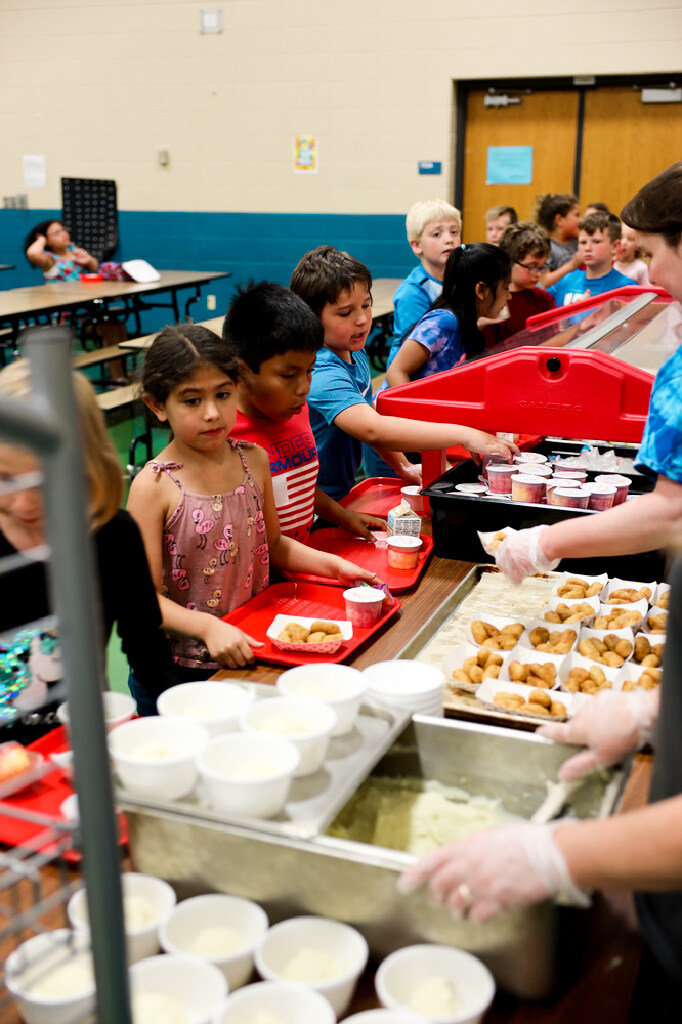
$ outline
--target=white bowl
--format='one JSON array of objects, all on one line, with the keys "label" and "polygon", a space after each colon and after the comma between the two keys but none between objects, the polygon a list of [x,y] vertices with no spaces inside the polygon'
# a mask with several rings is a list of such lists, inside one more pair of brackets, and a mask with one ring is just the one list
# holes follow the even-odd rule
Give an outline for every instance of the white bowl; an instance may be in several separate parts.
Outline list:
[{"label": "white bowl", "polygon": [[331,736],[338,723],[336,712],[326,703],[311,697],[276,696],[255,703],[242,715],[240,720],[243,731],[250,733],[257,732],[268,736],[283,735],[297,747],[301,756],[300,763],[294,773],[295,778],[316,772],[323,764]]},{"label": "white bowl", "polygon": [[157,701],[157,708],[160,716],[179,717],[197,722],[205,727],[211,736],[239,729],[239,717],[254,700],[254,694],[235,683],[199,681],[185,683],[174,686],[162,692]]},{"label": "white bowl", "polygon": [[[343,1015],[349,1005],[359,978],[365,968],[368,958],[368,946],[363,936],[348,924],[315,916],[303,916],[284,921],[270,928],[255,955],[256,966],[259,973],[265,980],[301,984],[313,989],[325,997],[338,1017]],[[318,954],[329,959],[332,976],[320,978],[319,964],[314,961]],[[309,979],[305,979],[304,972],[307,966],[311,967]],[[291,974],[295,968],[295,978]]]},{"label": "white bowl", "polygon": [[240,1024],[255,1019],[259,1013],[272,1014],[282,1024],[335,1024],[336,1018],[334,1012],[329,1003],[323,996],[310,989],[294,985],[266,981],[253,984],[227,997],[223,1007],[213,1019],[213,1024]]},{"label": "white bowl", "polygon": [[[228,991],[227,982],[222,972],[215,966],[201,959],[163,954],[142,960],[132,965],[129,972],[131,996],[133,1007],[141,995],[156,994],[169,998],[185,1013],[189,1024],[210,1024],[223,1003]],[[158,1024],[162,1024],[164,1018],[157,1016]],[[153,1019],[150,1015],[141,1019]]]},{"label": "white bowl", "polygon": [[192,791],[197,779],[196,757],[209,741],[208,731],[202,725],[183,719],[151,716],[135,719],[117,727],[109,736],[109,751],[121,783],[130,794],[138,797],[165,800],[177,799]]},{"label": "white bowl", "polygon": [[344,665],[320,663],[301,666],[285,671],[277,680],[277,689],[284,695],[319,699],[330,705],[337,714],[337,724],[330,735],[334,737],[347,733],[354,727],[362,697],[367,688],[367,681],[359,670]]},{"label": "white bowl", "polygon": [[420,986],[434,979],[445,979],[453,988],[457,1009],[451,1013],[436,1014],[415,1008],[414,1012],[420,1012],[439,1024],[478,1024],[492,1002],[495,992],[495,984],[492,974],[476,957],[464,951],[451,947],[432,944],[424,944],[403,948],[389,955],[380,965],[375,978],[376,993],[384,1007],[391,1009],[412,1009],[412,1000]]},{"label": "white bowl", "polygon": [[[145,957],[152,956],[160,950],[158,929],[164,923],[176,904],[176,896],[172,887],[166,882],[154,876],[133,872],[124,872],[121,877],[125,916],[128,960],[131,964]],[[68,918],[73,928],[90,936],[86,889],[82,888],[71,897],[67,905]]]},{"label": "white bowl", "polygon": [[273,817],[281,811],[286,801],[294,774],[300,763],[300,751],[291,741],[283,737],[262,733],[227,733],[213,738],[197,758],[198,769],[212,806],[231,815],[265,818]]},{"label": "white bowl", "polygon": [[[196,956],[206,960],[220,969],[225,976],[231,992],[246,983],[252,974],[254,949],[267,931],[269,922],[265,911],[255,902],[238,897],[221,894],[209,894],[186,899],[176,906],[159,930],[159,937],[162,949],[167,953]],[[212,941],[224,941],[232,938],[239,943],[238,947],[229,952],[215,952],[216,947],[211,951],[207,944]],[[221,928],[230,930],[226,935],[212,931]],[[197,940],[204,943],[203,947],[197,947]]]},{"label": "white bowl", "polygon": [[[70,1024],[74,1021],[83,1019],[95,1008],[95,983],[89,946],[89,936],[65,928],[37,935],[23,943],[6,958],[4,982],[11,993],[26,1024]],[[72,972],[76,963],[83,972],[82,984],[74,982],[72,994],[57,997],[38,993],[32,990],[35,984],[49,985],[51,981],[57,982],[62,966],[68,971]]]},{"label": "white bowl", "polygon": [[374,697],[383,697],[399,701],[420,700],[426,697],[434,697],[437,693],[442,696],[445,683],[445,678],[440,668],[414,660],[398,659],[398,660],[375,663],[362,672],[367,681],[369,691]]},{"label": "white bowl", "polygon": [[429,1024],[429,1019],[416,1014],[410,1011],[403,1010],[399,1011],[382,1008],[364,1011],[346,1018],[345,1017],[344,1024]]},{"label": "white bowl", "polygon": [[[115,691],[104,691],[102,697],[106,731],[110,732],[120,725],[132,719],[136,712],[136,702],[130,694],[126,694]],[[69,719],[68,703],[63,703],[57,709],[56,713],[58,721],[68,729]]]}]

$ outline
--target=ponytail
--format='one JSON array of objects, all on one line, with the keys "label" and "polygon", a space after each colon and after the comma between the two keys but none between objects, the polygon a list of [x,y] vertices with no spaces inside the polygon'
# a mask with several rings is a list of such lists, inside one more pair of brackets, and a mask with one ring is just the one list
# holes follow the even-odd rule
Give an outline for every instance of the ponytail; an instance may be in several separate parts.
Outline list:
[{"label": "ponytail", "polygon": [[476,301],[476,285],[481,282],[495,295],[501,283],[510,280],[511,262],[508,255],[497,246],[485,243],[475,243],[457,247],[449,257],[445,269],[442,294],[432,305],[431,309],[448,308],[456,315],[467,360],[485,350],[485,343],[477,324],[479,314]]}]

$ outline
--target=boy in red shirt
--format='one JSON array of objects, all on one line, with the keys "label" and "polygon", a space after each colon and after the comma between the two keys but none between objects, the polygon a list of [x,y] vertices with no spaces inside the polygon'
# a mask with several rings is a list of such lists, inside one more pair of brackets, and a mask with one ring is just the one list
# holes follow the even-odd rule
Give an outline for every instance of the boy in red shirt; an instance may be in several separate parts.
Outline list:
[{"label": "boy in red shirt", "polygon": [[538,285],[540,278],[548,270],[546,262],[550,249],[550,241],[539,226],[529,221],[522,221],[508,226],[499,242],[499,247],[509,255],[513,267],[509,289],[511,294],[508,302],[509,318],[482,328],[487,349],[525,329],[527,317],[557,307],[554,298]]},{"label": "boy in red shirt", "polygon": [[254,442],[262,446],[269,455],[275,501],[283,534],[304,543],[309,539],[314,513],[326,520],[368,540],[373,540],[369,527],[385,530],[385,521],[345,509],[316,486],[319,466],[317,451],[306,402],[317,351],[322,347],[324,334],[321,323],[306,303],[287,288],[275,283],[263,282],[240,290],[227,309],[222,337],[239,358],[240,378],[238,393],[239,414],[230,437]]}]

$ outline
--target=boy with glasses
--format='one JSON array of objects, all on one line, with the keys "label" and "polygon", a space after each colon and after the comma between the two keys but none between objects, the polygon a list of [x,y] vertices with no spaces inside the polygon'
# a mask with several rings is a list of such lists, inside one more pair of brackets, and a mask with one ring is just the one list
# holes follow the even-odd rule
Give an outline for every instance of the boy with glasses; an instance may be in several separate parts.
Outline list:
[{"label": "boy with glasses", "polygon": [[491,324],[482,328],[486,348],[490,348],[525,328],[527,318],[556,306],[555,300],[543,289],[538,287],[541,275],[548,270],[546,262],[550,247],[550,241],[537,224],[527,221],[522,221],[508,226],[499,242],[499,247],[510,256],[512,267],[511,281],[509,286],[510,296],[508,303],[509,317],[501,322]]}]

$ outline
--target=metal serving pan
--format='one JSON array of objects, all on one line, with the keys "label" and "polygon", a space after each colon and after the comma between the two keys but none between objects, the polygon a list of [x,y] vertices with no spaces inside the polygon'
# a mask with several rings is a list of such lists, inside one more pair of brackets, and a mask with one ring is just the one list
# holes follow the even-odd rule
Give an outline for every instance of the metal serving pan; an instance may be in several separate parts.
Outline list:
[{"label": "metal serving pan", "polygon": [[[365,778],[408,721],[410,715],[361,705],[355,727],[347,734],[331,739],[323,768],[316,772],[294,780],[284,810],[274,819],[230,818],[233,823],[252,826],[277,835],[304,838],[320,833]],[[138,808],[180,811],[189,818],[194,817],[202,821],[224,822],[225,814],[211,809],[201,790],[200,782],[195,791],[187,797],[171,803],[141,800],[118,787],[116,793],[117,804],[125,811]],[[240,685],[256,694],[257,699],[269,699],[279,694],[271,685],[245,683]]]},{"label": "metal serving pan", "polygon": [[[489,965],[500,985],[523,999],[544,998],[555,985],[559,933],[578,915],[584,921],[584,912],[549,902],[504,913],[483,925],[453,920],[446,909],[430,907],[423,889],[405,898],[396,889],[397,876],[414,859],[406,853],[319,835],[306,840],[277,834],[255,825],[250,828],[204,817],[178,804],[162,806],[127,806],[131,853],[136,869],[156,874],[172,882],[181,898],[209,891],[227,892],[259,901],[273,923],[298,914],[316,914],[350,923],[364,934],[376,959],[408,944],[430,942],[449,944],[475,952]],[[415,716],[372,773],[404,775],[465,787],[470,794],[500,797],[508,810],[527,818],[541,805],[546,793],[545,780],[556,780],[560,763],[576,750],[530,734],[460,722]],[[616,807],[625,775],[617,772],[609,779],[593,779],[578,796],[572,812],[581,817],[606,815]]]}]

